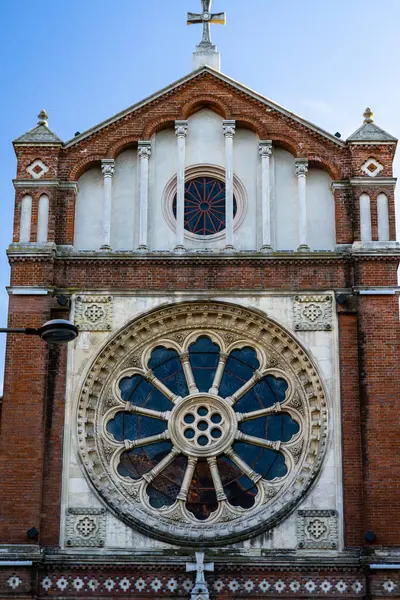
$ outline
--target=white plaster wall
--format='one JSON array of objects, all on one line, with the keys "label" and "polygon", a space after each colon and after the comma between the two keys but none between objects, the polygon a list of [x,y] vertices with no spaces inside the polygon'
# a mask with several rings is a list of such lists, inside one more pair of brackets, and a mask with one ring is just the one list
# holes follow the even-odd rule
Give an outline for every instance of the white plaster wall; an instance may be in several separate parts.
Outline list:
[{"label": "white plaster wall", "polygon": [[135,234],[138,223],[138,200],[139,196],[138,184],[139,182],[137,170],[138,166],[137,151],[133,149],[129,149],[119,155],[115,161],[115,173],[113,178],[112,201],[111,232],[111,248],[114,250],[129,250],[131,251],[135,249],[135,242],[137,238]]},{"label": "white plaster wall", "polygon": [[313,250],[334,250],[336,245],[335,212],[334,198],[331,190],[332,180],[328,173],[320,169],[310,168],[307,177],[307,227],[308,245]]},{"label": "white plaster wall", "polygon": [[[230,302],[264,311],[270,317],[289,330],[303,345],[314,361],[326,386],[330,408],[330,432],[326,458],[318,478],[307,496],[297,508],[310,509],[336,509],[339,514],[340,550],[343,546],[343,512],[342,501],[340,399],[338,357],[338,332],[337,319],[334,313],[332,331],[293,332],[293,294],[260,293],[249,296],[240,294],[230,295],[217,294],[195,295],[179,293],[149,297],[128,294],[114,297],[113,333],[93,332],[82,332],[75,343],[68,348],[68,382],[64,436],[64,456],[61,530],[64,531],[64,519],[68,507],[97,507],[102,505],[96,495],[87,482],[77,455],[78,450],[75,427],[77,397],[87,369],[107,339],[133,319],[160,305],[186,300],[198,301],[205,298]],[[107,531],[105,549],[92,551],[103,554],[116,549],[138,553],[158,548],[167,550],[170,546],[137,533],[116,518],[111,513],[107,513]],[[235,546],[245,552],[250,549],[256,556],[264,549],[279,549],[294,550],[297,544],[295,511],[271,531]],[[107,295],[113,292],[104,290]]]},{"label": "white plaster wall", "polygon": [[274,221],[273,226],[275,233],[275,248],[278,250],[296,250],[298,246],[298,206],[297,195],[298,185],[297,178],[295,174],[295,159],[290,153],[283,149],[279,148],[274,148],[274,164],[275,170],[274,174],[275,188],[273,203],[273,207]]},{"label": "white plaster wall", "polygon": [[103,176],[100,167],[91,169],[84,173],[79,180],[79,190],[76,201],[75,216],[74,247],[78,250],[98,250],[102,244],[103,192]]},{"label": "white plaster wall", "polygon": [[[162,200],[165,187],[177,171],[177,145],[175,132],[172,128],[159,132],[152,139],[153,151],[150,161],[149,206],[149,247],[154,250],[172,250],[176,245],[175,231],[169,226],[163,213]],[[234,173],[245,187],[248,200],[246,215],[239,229],[234,232],[234,246],[239,249],[256,249],[257,197],[258,138],[252,131],[238,128],[234,140]],[[188,119],[188,131],[186,139],[186,169],[198,165],[214,165],[225,169],[225,142],[222,125],[223,119],[211,110],[205,109],[196,113]],[[203,241],[185,236],[185,245],[187,249],[210,248],[224,248],[226,244],[225,239]]]}]

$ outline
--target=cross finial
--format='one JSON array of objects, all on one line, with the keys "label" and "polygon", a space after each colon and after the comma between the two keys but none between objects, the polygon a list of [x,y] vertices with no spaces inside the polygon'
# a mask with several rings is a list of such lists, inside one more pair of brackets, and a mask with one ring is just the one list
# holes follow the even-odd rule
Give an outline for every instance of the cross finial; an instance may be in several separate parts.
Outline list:
[{"label": "cross finial", "polygon": [[202,14],[188,13],[187,22],[188,25],[203,23],[203,34],[202,39],[198,47],[216,50],[212,43],[210,27],[211,24],[219,24],[226,25],[226,13],[211,13],[212,0],[202,0]]},{"label": "cross finial", "polygon": [[186,572],[196,572],[196,581],[191,593],[191,600],[209,600],[209,592],[207,584],[205,578],[205,571],[212,572],[214,571],[214,563],[209,563],[205,564],[204,559],[204,552],[197,552],[196,555],[196,563],[188,563],[186,566]]}]

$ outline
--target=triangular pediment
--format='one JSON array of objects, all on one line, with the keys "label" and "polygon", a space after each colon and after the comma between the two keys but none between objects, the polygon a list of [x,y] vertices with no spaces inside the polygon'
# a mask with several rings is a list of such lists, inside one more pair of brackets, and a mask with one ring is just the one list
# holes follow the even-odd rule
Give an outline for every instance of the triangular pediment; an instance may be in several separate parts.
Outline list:
[{"label": "triangular pediment", "polygon": [[266,109],[281,114],[286,121],[292,122],[293,127],[299,126],[307,128],[314,136],[316,134],[340,147],[345,146],[345,142],[341,140],[291,111],[285,108],[253,90],[229,77],[207,66],[198,69],[178,80],[147,98],[130,107],[86,131],[76,136],[65,144],[65,149],[80,143],[88,137],[93,135],[122,119],[123,119],[165,97],[170,97],[172,93],[177,93],[181,88],[189,83],[194,83],[196,79],[200,79],[206,75],[217,83],[222,83],[232,89],[232,93],[236,93],[265,105]]}]

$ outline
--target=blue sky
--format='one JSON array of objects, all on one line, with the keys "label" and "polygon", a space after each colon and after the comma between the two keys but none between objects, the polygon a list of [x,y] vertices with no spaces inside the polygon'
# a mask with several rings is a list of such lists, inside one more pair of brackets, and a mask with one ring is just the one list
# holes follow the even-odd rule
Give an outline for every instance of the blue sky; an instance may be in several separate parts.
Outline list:
[{"label": "blue sky", "polygon": [[[6,325],[7,297],[4,288],[10,279],[5,250],[11,240],[14,202],[12,179],[15,175],[16,162],[11,140],[36,125],[39,110],[45,108],[49,115],[49,126],[64,140],[70,139],[77,130],[82,132],[181,77],[191,70],[191,53],[202,35],[200,26],[186,27],[186,11],[200,11],[200,0],[65,0],[42,0],[39,4],[28,0],[17,0],[3,4],[0,31],[0,43],[2,92],[0,96],[0,160],[2,175],[0,182],[0,326]],[[363,112],[367,105],[373,108],[377,124],[400,138],[399,96],[400,92],[399,64],[400,0],[279,0],[214,0],[213,11],[227,11],[227,27],[213,26],[213,39],[222,53],[222,71],[228,75],[333,133],[340,131],[344,138],[361,125]],[[0,390],[2,385],[4,336],[0,340]]]}]

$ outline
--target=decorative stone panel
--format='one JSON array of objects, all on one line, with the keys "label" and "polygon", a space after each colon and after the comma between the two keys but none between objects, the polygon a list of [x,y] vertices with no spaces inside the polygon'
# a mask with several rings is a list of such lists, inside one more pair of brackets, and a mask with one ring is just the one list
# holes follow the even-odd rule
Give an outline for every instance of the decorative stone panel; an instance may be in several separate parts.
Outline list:
[{"label": "decorative stone panel", "polygon": [[69,508],[68,511],[66,525],[66,545],[70,547],[103,547],[105,542],[106,528],[106,510],[103,508]]},{"label": "decorative stone panel", "polygon": [[332,296],[328,295],[310,295],[308,296],[296,296],[294,303],[294,328],[299,331],[319,331],[323,330],[330,331],[332,328]]},{"label": "decorative stone panel", "polygon": [[302,549],[314,548],[315,549],[336,549],[338,546],[338,514],[336,510],[299,510],[297,524],[298,547]]},{"label": "decorative stone panel", "polygon": [[367,175],[370,177],[375,177],[379,175],[384,168],[384,166],[376,160],[374,158],[370,158],[361,166],[361,170]]},{"label": "decorative stone panel", "polygon": [[112,326],[113,308],[111,296],[78,296],[76,300],[75,313],[75,323],[78,328],[83,331],[106,331],[111,330]]},{"label": "decorative stone panel", "polygon": [[39,179],[49,171],[49,169],[42,160],[38,159],[36,159],[27,167],[26,171],[31,175],[33,179]]}]

